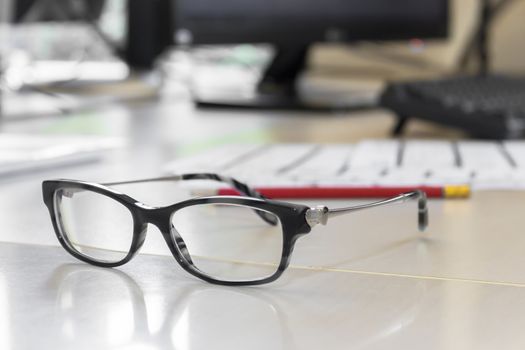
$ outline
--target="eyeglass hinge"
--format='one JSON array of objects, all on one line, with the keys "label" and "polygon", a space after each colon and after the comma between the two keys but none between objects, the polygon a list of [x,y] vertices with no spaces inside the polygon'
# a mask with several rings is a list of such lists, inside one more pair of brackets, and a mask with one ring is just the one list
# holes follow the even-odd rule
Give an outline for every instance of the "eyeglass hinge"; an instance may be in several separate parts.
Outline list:
[{"label": "eyeglass hinge", "polygon": [[311,208],[307,210],[305,215],[307,223],[309,224],[309,226],[313,228],[315,225],[320,224],[325,225],[327,224],[328,216],[329,209],[325,206],[317,206]]}]

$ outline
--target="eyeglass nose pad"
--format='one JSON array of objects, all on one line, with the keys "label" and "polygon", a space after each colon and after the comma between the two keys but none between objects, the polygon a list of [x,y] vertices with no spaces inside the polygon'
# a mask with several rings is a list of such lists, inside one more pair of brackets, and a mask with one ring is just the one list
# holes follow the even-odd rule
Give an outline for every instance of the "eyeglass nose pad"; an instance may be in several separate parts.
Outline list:
[{"label": "eyeglass nose pad", "polygon": [[187,246],[185,242],[181,236],[175,228],[173,224],[172,223],[170,229],[172,237],[174,240],[179,251],[183,256],[188,263],[193,264],[193,262],[189,253]]},{"label": "eyeglass nose pad", "polygon": [[267,223],[273,226],[276,226],[278,223],[279,222],[276,216],[267,212],[260,210],[254,209],[254,212],[263,220]]},{"label": "eyeglass nose pad", "polygon": [[139,252],[143,245],[144,244],[147,232],[147,224],[144,224],[140,229],[137,242],[136,245],[135,251],[133,255],[135,255]]}]

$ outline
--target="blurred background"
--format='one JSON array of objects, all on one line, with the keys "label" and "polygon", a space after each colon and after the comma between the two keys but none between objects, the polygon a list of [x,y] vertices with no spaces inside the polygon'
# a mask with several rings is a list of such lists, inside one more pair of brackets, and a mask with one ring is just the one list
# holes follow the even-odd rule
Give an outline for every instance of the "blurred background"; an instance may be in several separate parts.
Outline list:
[{"label": "blurred background", "polygon": [[[327,348],[403,348],[422,340],[427,348],[492,349],[496,341],[505,349],[523,349],[523,247],[525,243],[521,221],[525,183],[525,0],[0,0],[0,213],[3,226],[0,241],[0,313],[0,348],[124,348],[158,348],[160,344],[180,348],[217,348],[217,344],[248,344],[268,348],[268,338],[286,348]],[[149,232],[141,253],[170,256],[169,260],[146,255],[123,268],[111,270],[89,269],[86,264],[75,264],[59,246],[42,199],[42,180],[65,178],[104,183],[193,172],[214,172],[234,177],[258,189],[285,190],[269,197],[337,208],[355,205],[364,197],[385,197],[423,187],[429,195],[430,227],[423,237],[415,230],[416,203],[360,212],[336,221],[298,242],[285,288],[234,290],[203,285],[176,267],[161,234]],[[190,197],[220,193],[224,185],[185,181],[179,186],[167,181],[124,185],[123,192],[150,206],[167,206]]]},{"label": "blurred background", "polygon": [[[354,142],[362,139],[398,136],[430,138],[519,139],[525,135],[525,56],[522,18],[525,13],[525,0],[402,0],[394,6],[387,0],[376,0],[368,2],[331,0],[322,4],[307,0],[280,2],[227,0],[220,3],[207,0],[0,0],[0,134],[15,133],[44,135],[58,133],[69,135],[91,134],[148,139],[159,135],[148,135],[143,125],[168,125],[160,131],[163,143],[174,146],[164,161],[172,159],[182,148],[201,149],[203,144],[227,143],[231,140],[301,142]],[[11,138],[3,147],[11,150],[28,141],[14,143]],[[114,114],[125,115],[126,128],[115,120]],[[236,121],[219,120],[227,115]],[[178,127],[184,127],[186,132],[177,134]],[[150,122],[142,121],[149,114]]]},{"label": "blurred background", "polygon": [[[65,95],[77,93],[80,84],[92,93],[107,95],[107,84],[127,83],[111,90],[116,97],[142,98],[161,93],[192,93],[196,102],[239,103],[240,96],[216,96],[217,91],[248,91],[259,83],[259,90],[280,90],[310,89],[332,100],[346,88],[361,93],[350,98],[356,106],[369,105],[385,82],[476,73],[483,69],[479,65],[487,65],[491,73],[521,74],[525,69],[521,18],[525,12],[525,3],[519,0],[405,1],[393,10],[388,2],[375,1],[369,5],[352,2],[333,1],[321,6],[309,1],[293,1],[286,5],[275,3],[227,1],[219,6],[211,1],[157,0],[153,1],[125,0],[86,1],[78,0],[1,0],[1,15],[2,119],[7,120],[18,115],[45,114],[53,110],[69,109],[80,102],[61,95],[62,101],[47,102],[44,97],[58,96],[48,91],[54,89]],[[289,108],[291,102],[271,101],[280,108]],[[215,74],[228,75],[227,83]],[[168,82],[175,91],[166,90]],[[22,102],[18,96],[27,94]]]}]

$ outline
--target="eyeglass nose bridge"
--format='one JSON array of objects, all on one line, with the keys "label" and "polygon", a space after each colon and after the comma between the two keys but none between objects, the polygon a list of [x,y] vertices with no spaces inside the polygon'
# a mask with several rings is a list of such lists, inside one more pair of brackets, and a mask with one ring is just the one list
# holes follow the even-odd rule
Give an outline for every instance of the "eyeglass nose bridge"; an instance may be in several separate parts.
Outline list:
[{"label": "eyeglass nose bridge", "polygon": [[135,203],[136,209],[136,213],[138,217],[143,224],[151,224],[158,227],[161,232],[163,227],[165,219],[168,214],[165,212],[164,208],[152,207],[140,202]]},{"label": "eyeglass nose bridge", "polygon": [[[135,203],[140,209],[139,216],[142,223],[146,228],[148,223],[149,224],[156,226],[159,230],[173,255],[181,264],[189,264],[194,265],[188,251],[186,244],[182,237],[175,228],[171,222],[170,218],[171,216],[171,211],[169,211],[165,208],[159,208],[148,206],[142,203]],[[143,234],[142,242],[143,244],[146,234],[145,230]]]}]

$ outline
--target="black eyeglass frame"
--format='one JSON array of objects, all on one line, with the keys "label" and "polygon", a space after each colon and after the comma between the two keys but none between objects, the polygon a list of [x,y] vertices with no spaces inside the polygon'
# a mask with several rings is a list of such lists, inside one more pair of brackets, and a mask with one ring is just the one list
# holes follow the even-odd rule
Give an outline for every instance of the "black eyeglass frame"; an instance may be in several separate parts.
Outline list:
[{"label": "black eyeglass frame", "polygon": [[[172,254],[182,268],[194,276],[210,283],[233,286],[256,285],[264,284],[274,281],[281,276],[288,266],[297,239],[310,232],[315,225],[327,223],[328,218],[346,213],[392,203],[413,199],[419,199],[418,221],[420,231],[424,230],[428,223],[428,213],[425,193],[421,191],[408,192],[393,198],[368,204],[344,208],[330,209],[325,206],[310,207],[305,205],[267,199],[246,185],[234,179],[214,174],[186,174],[165,177],[100,184],[76,180],[47,180],[42,183],[43,199],[49,211],[54,229],[61,246],[74,257],[89,264],[102,267],[116,267],[127,263],[138,253],[146,238],[148,223],[158,227]],[[198,269],[193,263],[182,238],[173,236],[171,219],[175,212],[183,208],[204,204],[228,204],[252,207],[258,215],[269,224],[278,224],[269,217],[264,215],[266,211],[278,217],[282,225],[283,243],[281,259],[275,273],[263,279],[240,281],[230,281],[217,279]],[[59,208],[54,201],[59,190],[87,190],[106,196],[118,202],[128,209],[133,219],[133,236],[129,251],[124,258],[116,262],[108,262],[95,259],[78,252],[69,241],[67,235],[62,233]],[[229,183],[245,196],[211,196],[194,198],[163,207],[152,207],[108,186],[161,181],[195,180],[193,179],[206,179]]]}]

